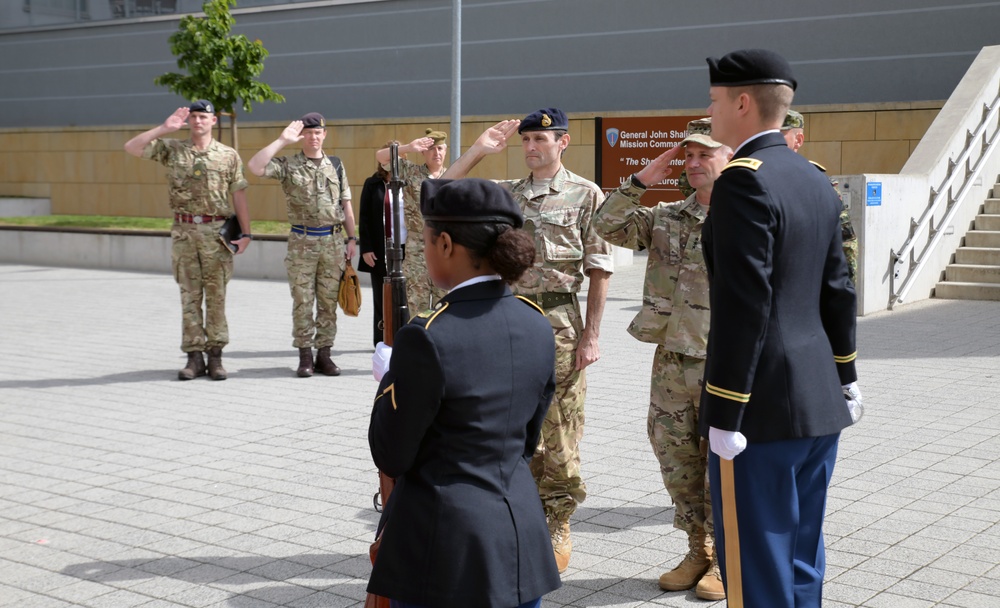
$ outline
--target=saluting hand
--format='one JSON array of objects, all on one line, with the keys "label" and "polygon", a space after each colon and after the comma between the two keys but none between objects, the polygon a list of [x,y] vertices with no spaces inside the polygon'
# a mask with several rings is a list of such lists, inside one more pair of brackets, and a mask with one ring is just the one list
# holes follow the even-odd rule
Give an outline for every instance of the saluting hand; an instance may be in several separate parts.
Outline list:
[{"label": "saluting hand", "polygon": [[508,140],[516,133],[520,124],[520,120],[514,119],[509,119],[500,122],[483,132],[472,146],[477,148],[482,154],[494,154],[499,153],[506,149]]},{"label": "saluting hand", "polygon": [[647,187],[651,187],[662,182],[668,176],[673,172],[671,165],[672,161],[679,157],[683,158],[683,154],[684,146],[677,145],[654,159],[645,167],[635,174],[636,178]]},{"label": "saluting hand", "polygon": [[304,137],[301,133],[304,123],[300,120],[295,120],[290,123],[283,131],[279,139],[286,145],[296,143],[302,140]]},{"label": "saluting hand", "polygon": [[399,152],[400,154],[408,152],[422,152],[431,148],[434,144],[433,138],[429,137],[420,137],[403,146],[400,147]]},{"label": "saluting hand", "polygon": [[186,107],[179,108],[165,120],[163,124],[164,128],[171,132],[179,130],[183,128],[190,113],[189,109]]}]

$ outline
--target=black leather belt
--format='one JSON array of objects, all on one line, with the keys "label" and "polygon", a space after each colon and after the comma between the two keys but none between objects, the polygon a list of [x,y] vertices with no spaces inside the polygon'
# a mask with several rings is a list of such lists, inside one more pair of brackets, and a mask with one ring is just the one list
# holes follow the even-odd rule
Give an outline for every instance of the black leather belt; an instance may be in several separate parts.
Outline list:
[{"label": "black leather belt", "polygon": [[547,310],[562,305],[573,303],[576,294],[572,293],[556,292],[543,292],[536,294],[518,294],[527,299],[531,300],[544,310]]}]

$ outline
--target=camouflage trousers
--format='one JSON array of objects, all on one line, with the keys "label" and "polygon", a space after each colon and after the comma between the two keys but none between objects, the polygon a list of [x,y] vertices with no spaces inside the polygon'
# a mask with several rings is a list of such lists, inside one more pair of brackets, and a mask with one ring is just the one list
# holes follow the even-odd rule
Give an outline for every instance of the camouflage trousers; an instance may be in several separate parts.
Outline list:
[{"label": "camouflage trousers", "polygon": [[647,422],[648,439],[659,462],[663,482],[675,505],[674,526],[690,534],[704,531],[711,537],[713,530],[707,463],[707,443],[698,433],[698,412],[706,360],[668,351],[662,346],[658,346],[654,355],[651,378],[650,401]]},{"label": "camouflage trousers", "polygon": [[411,317],[419,313],[433,308],[435,304],[443,298],[448,292],[433,285],[428,272],[422,246],[418,251],[411,251],[411,247],[407,246],[406,254],[402,262],[402,271],[407,283],[407,303]]},{"label": "camouflage trousers", "polygon": [[[337,312],[339,285],[346,266],[345,251],[342,235],[336,233],[329,236],[311,236],[292,233],[288,237],[287,253],[284,261],[293,303],[292,313],[293,327],[293,346],[297,348],[321,348],[333,345],[337,330]],[[314,304],[316,313],[314,318]]]},{"label": "camouflage trousers", "polygon": [[182,312],[182,352],[202,352],[210,348],[227,346],[229,339],[225,308],[226,289],[233,271],[233,254],[221,241],[218,235],[219,222],[202,224],[175,223],[171,229],[173,275],[180,288]]},{"label": "camouflage trousers", "polygon": [[577,505],[586,499],[586,487],[581,477],[579,445],[582,439],[585,419],[584,406],[586,391],[585,370],[575,370],[576,351],[583,329],[583,321],[578,302],[546,310],[546,315],[553,327],[555,340],[555,367],[556,385],[553,399],[542,425],[539,443],[530,463],[530,468],[536,482],[547,519],[568,522]]}]

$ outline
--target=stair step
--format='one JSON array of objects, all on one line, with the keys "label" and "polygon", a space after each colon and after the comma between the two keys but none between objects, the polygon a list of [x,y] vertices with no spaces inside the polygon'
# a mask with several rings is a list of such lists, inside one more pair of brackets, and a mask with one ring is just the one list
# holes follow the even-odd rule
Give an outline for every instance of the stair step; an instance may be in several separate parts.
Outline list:
[{"label": "stair step", "polygon": [[1000,266],[1000,249],[979,247],[959,247],[955,253],[955,263],[960,264],[983,265],[989,266],[994,264]]},{"label": "stair step", "polygon": [[985,300],[1000,301],[1000,284],[953,282],[939,282],[934,291],[934,297],[940,299]]},{"label": "stair step", "polygon": [[995,231],[1000,230],[1000,214],[981,214],[976,216],[974,228],[976,230],[980,230]]},{"label": "stair step", "polygon": [[984,214],[996,215],[1000,214],[1000,198],[987,198],[984,203]]},{"label": "stair step", "polygon": [[964,245],[969,247],[982,248],[1000,248],[1000,231],[973,230],[966,233],[965,241]]},{"label": "stair step", "polygon": [[945,274],[945,281],[950,282],[981,283],[1000,284],[1000,266],[977,265],[963,264],[951,264],[946,267]]}]

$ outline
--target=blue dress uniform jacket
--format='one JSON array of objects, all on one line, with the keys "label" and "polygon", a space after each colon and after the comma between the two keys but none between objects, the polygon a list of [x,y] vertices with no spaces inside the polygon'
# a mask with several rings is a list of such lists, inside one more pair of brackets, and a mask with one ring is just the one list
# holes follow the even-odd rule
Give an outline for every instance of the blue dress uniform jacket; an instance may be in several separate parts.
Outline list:
[{"label": "blue dress uniform jacket", "polygon": [[826,177],[788,147],[779,133],[767,133],[743,145],[715,182],[709,216],[703,228],[703,247],[710,278],[711,327],[700,418],[701,433],[707,437],[709,427],[742,432],[750,443],[836,434],[852,423],[841,386],[856,380],[855,355],[856,297],[843,253],[839,218],[842,206]]},{"label": "blue dress uniform jacket", "polygon": [[503,281],[487,281],[450,292],[434,310],[419,315],[397,333],[390,365],[377,393],[369,430],[369,444],[377,467],[398,480],[381,518],[382,541],[367,591],[400,601],[432,607],[515,607],[561,586],[544,513],[529,466],[554,389],[554,338],[548,322],[536,306],[514,297]]}]

